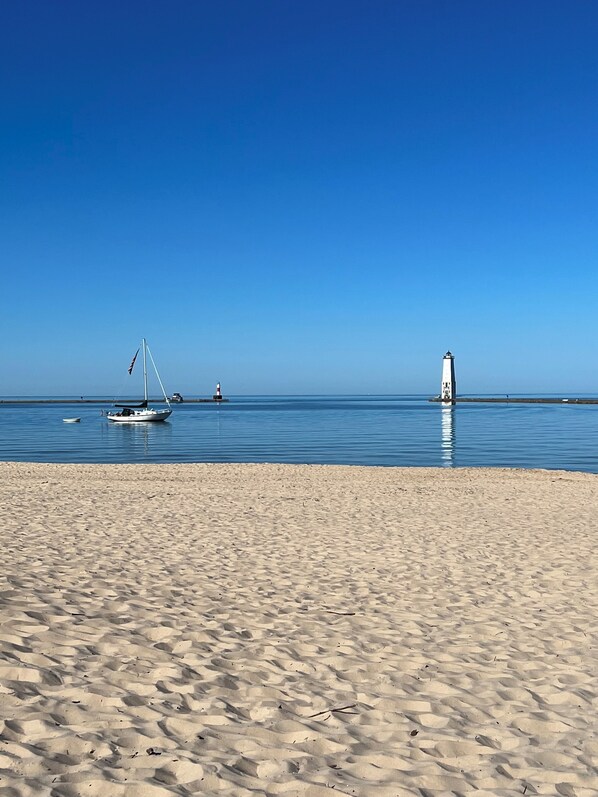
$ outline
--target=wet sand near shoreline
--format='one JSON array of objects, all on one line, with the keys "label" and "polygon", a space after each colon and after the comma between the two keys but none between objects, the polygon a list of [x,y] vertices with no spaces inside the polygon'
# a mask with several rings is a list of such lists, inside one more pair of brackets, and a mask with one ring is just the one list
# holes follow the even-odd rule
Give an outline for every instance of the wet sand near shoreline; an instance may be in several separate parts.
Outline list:
[{"label": "wet sand near shoreline", "polygon": [[587,797],[598,793],[598,557],[594,554],[598,522],[598,475],[551,471],[272,465],[79,465],[0,463],[0,796],[145,797],[200,794],[324,797],[341,794],[361,797],[536,794]]}]

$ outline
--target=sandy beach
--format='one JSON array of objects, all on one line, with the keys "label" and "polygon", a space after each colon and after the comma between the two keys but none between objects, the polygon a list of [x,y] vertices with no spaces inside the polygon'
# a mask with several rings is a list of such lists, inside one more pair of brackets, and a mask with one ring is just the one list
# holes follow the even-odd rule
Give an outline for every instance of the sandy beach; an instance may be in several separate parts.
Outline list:
[{"label": "sandy beach", "polygon": [[274,465],[66,465],[1,463],[0,678],[0,794],[4,797],[159,797],[194,794],[376,797],[533,794],[593,797],[598,791],[598,558],[594,552],[598,523],[598,476],[583,473],[478,469],[453,470]]}]

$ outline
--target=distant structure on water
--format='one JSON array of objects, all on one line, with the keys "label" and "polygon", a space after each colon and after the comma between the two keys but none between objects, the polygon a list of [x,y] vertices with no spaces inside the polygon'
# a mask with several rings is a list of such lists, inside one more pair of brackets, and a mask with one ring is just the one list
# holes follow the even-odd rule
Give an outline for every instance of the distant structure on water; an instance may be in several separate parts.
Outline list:
[{"label": "distant structure on water", "polygon": [[449,350],[443,357],[442,379],[440,396],[442,403],[454,403],[456,398],[456,383],[454,361],[454,356]]},{"label": "distant structure on water", "polygon": [[216,391],[214,395],[213,396],[213,400],[216,401],[222,401],[223,397],[221,391],[221,384],[217,383],[216,387]]}]

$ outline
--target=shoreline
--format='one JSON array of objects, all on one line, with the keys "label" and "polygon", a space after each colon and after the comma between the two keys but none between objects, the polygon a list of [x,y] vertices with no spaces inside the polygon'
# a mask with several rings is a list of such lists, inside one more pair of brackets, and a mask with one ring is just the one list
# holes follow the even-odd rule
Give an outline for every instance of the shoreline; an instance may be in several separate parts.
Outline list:
[{"label": "shoreline", "polygon": [[465,465],[461,466],[435,465],[399,465],[344,463],[318,463],[263,461],[258,462],[250,461],[239,462],[233,461],[222,462],[212,461],[171,461],[117,462],[80,462],[74,461],[64,462],[29,460],[10,460],[0,460],[0,469],[4,466],[29,466],[72,468],[144,468],[148,467],[153,468],[271,468],[343,470],[348,469],[352,470],[361,469],[365,471],[404,471],[407,475],[415,471],[434,473],[460,473],[470,471],[474,473],[485,471],[489,473],[508,473],[579,474],[598,478],[598,472],[577,470],[572,470],[565,468],[550,468],[495,465]]},{"label": "shoreline", "polygon": [[23,794],[165,797],[174,794],[241,794],[380,797],[478,791],[480,795],[565,794],[586,797],[598,791],[598,745],[593,734],[598,693],[595,664],[598,566],[594,554],[598,512],[598,475],[584,472],[515,469],[253,464],[80,464],[1,462],[0,467],[1,542],[0,635],[0,690],[4,707],[0,749],[1,786]]}]

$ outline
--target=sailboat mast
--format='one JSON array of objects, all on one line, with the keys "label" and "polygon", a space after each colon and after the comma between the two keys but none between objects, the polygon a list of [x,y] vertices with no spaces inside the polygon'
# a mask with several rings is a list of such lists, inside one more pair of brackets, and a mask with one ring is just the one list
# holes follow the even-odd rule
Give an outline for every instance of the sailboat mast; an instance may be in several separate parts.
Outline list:
[{"label": "sailboat mast", "polygon": [[147,380],[147,367],[146,348],[147,344],[145,338],[142,339],[143,357],[143,361],[144,383],[144,400],[146,403],[148,399]]}]

